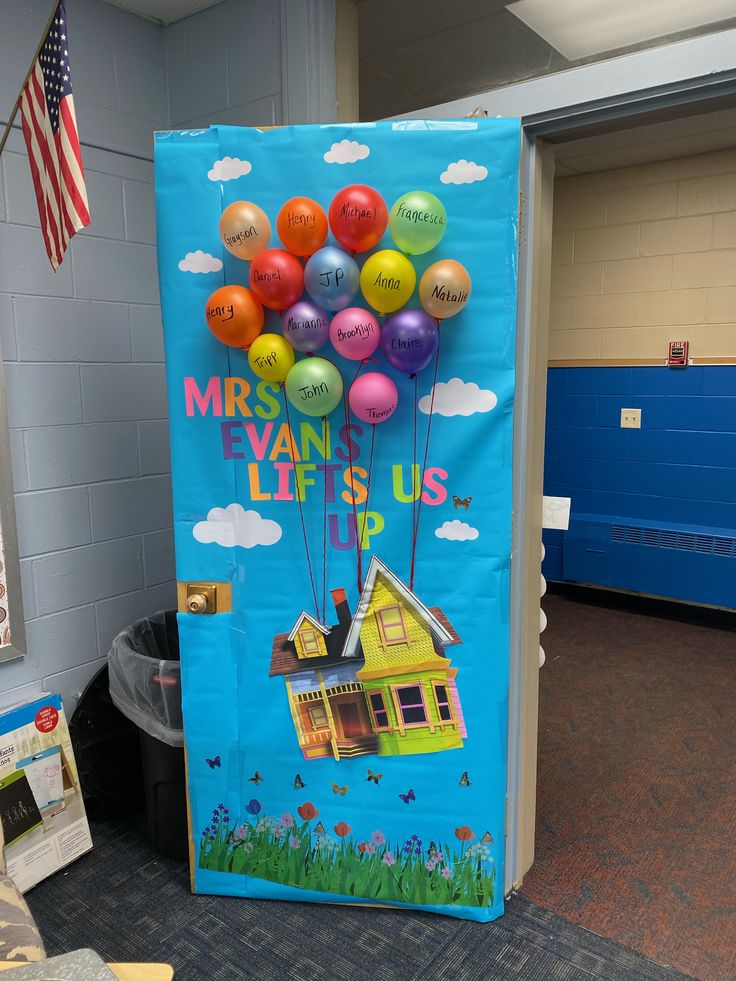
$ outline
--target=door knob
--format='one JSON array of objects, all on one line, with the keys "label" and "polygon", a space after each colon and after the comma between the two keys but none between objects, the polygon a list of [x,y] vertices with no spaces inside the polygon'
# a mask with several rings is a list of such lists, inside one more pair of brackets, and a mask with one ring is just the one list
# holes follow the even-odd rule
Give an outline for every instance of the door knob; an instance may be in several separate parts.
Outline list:
[{"label": "door knob", "polygon": [[209,615],[228,612],[232,612],[232,587],[230,582],[196,581],[178,581],[177,586],[178,612],[199,615],[205,614]]},{"label": "door knob", "polygon": [[194,614],[201,614],[207,611],[209,604],[207,594],[200,592],[190,594],[187,598],[186,602],[187,612]]}]

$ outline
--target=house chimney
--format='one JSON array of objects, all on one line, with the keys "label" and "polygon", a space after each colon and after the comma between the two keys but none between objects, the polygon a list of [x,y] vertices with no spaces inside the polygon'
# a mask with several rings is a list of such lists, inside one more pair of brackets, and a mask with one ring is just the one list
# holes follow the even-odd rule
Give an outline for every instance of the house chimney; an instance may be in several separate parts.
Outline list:
[{"label": "house chimney", "polygon": [[331,590],[331,593],[335,607],[339,623],[350,623],[352,619],[348,603],[345,589],[341,588]]}]

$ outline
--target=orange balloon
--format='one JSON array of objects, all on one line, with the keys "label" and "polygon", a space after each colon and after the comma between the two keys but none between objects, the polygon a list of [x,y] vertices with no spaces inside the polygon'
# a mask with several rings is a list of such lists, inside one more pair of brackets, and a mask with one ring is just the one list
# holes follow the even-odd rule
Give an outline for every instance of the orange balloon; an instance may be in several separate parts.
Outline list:
[{"label": "orange balloon", "polygon": [[317,202],[306,197],[294,197],[285,203],[279,213],[277,220],[277,231],[282,242],[289,251],[300,257],[308,257],[321,248],[326,240],[328,229],[327,214]]},{"label": "orange balloon", "polygon": [[220,287],[209,296],[206,306],[206,319],[209,329],[218,340],[227,345],[247,349],[256,337],[261,333],[264,322],[264,312],[261,304],[250,290],[240,285]]},{"label": "orange balloon", "polygon": [[221,239],[226,248],[234,255],[243,260],[249,260],[268,247],[271,233],[270,221],[264,211],[254,203],[245,201],[236,201],[229,205],[222,213],[219,226]]},{"label": "orange balloon", "polygon": [[442,320],[456,315],[467,303],[471,290],[471,280],[467,269],[456,260],[444,259],[434,263],[426,269],[420,281],[419,292],[421,303],[427,313],[435,319]]}]

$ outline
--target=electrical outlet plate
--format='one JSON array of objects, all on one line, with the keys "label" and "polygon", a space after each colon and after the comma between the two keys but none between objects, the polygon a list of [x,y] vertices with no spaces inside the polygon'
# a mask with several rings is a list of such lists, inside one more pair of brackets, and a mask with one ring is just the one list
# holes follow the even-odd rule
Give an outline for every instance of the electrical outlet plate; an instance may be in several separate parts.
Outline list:
[{"label": "electrical outlet plate", "polygon": [[637,408],[622,408],[620,418],[620,428],[641,429],[641,409]]}]

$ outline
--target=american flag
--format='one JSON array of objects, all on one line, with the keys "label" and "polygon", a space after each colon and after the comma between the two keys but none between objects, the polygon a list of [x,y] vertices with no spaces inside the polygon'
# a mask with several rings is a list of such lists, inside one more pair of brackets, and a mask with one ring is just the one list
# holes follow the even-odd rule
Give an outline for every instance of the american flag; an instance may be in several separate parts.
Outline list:
[{"label": "american flag", "polygon": [[74,109],[68,51],[68,38],[64,0],[60,0],[46,38],[32,67],[26,84],[19,98],[19,104],[46,249],[53,268],[58,269],[71,237],[90,222],[84,171]]}]

